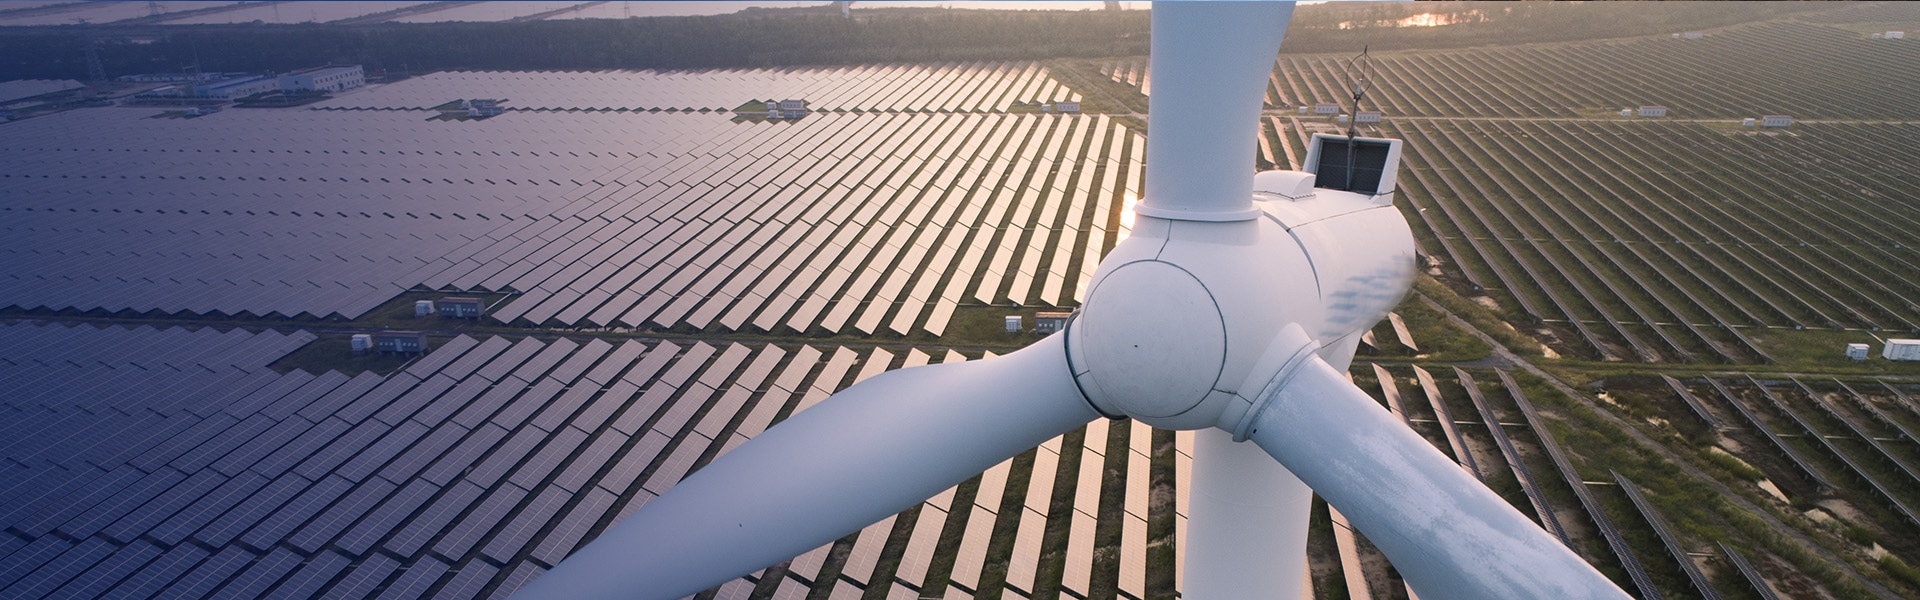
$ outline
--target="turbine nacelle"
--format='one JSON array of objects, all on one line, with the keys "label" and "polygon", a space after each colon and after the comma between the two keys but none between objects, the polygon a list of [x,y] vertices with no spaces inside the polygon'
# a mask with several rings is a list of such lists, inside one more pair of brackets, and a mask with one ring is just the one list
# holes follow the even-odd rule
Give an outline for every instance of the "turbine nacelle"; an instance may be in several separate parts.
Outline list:
[{"label": "turbine nacelle", "polygon": [[1313,173],[1273,170],[1256,176],[1251,204],[1260,210],[1258,218],[1238,221],[1183,221],[1140,216],[1132,232],[1103,262],[1079,317],[1068,327],[1068,351],[1077,384],[1093,405],[1106,415],[1131,417],[1164,429],[1195,429],[1217,426],[1244,438],[1246,417],[1309,353],[1343,366],[1351,356],[1360,334],[1375,324],[1407,293],[1413,270],[1412,236],[1400,214],[1371,195],[1313,188]]}]

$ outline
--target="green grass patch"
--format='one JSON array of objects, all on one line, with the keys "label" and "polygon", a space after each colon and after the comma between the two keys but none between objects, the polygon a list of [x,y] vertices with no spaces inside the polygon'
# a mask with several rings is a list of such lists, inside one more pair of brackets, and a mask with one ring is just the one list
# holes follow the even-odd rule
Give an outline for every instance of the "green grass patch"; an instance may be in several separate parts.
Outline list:
[{"label": "green grass patch", "polygon": [[1417,277],[1413,287],[1417,294],[1424,296],[1516,353],[1534,357],[1544,356],[1546,348],[1537,340],[1521,333],[1491,309],[1460,295],[1430,276],[1422,274]]}]

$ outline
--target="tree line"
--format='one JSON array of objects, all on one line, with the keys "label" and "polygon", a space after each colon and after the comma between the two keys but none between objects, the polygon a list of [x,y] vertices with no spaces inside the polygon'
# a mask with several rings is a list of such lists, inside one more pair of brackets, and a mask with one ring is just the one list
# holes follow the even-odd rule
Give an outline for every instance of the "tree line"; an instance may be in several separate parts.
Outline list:
[{"label": "tree line", "polygon": [[185,26],[0,28],[0,80],[31,78],[86,79],[85,45],[91,35],[108,76],[188,71],[279,72],[327,63],[364,65],[370,74],[416,74],[440,70],[574,70],[747,68],[878,63],[1032,59],[1146,54],[1149,20],[1146,11],[1056,11],[1034,12],[907,9],[871,11],[852,20],[829,14],[753,11],[720,16],[566,20],[525,22],[331,25],[326,24]]}]

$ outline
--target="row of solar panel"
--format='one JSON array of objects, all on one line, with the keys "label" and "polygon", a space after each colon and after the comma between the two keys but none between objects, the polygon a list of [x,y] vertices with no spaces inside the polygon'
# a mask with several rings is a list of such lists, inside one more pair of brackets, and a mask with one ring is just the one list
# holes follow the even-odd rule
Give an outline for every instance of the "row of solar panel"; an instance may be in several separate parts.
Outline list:
[{"label": "row of solar panel", "polygon": [[828,68],[723,70],[689,72],[628,71],[598,72],[440,72],[351,93],[317,104],[321,108],[400,108],[424,110],[458,99],[485,98],[506,99],[506,107],[523,109],[633,109],[732,110],[750,101],[804,99],[814,111],[853,110],[873,111],[1004,112],[1017,103],[1029,104],[1081,99],[1050,76],[1047,68],[1035,63],[977,62],[939,65],[879,65]]},{"label": "row of solar panel", "polygon": [[[199,181],[203,194],[163,196],[116,179],[0,178],[0,187],[15,189],[0,255],[16,258],[0,268],[0,302],[24,307],[358,316],[414,285],[523,292],[502,308],[501,320],[576,325],[775,327],[939,332],[962,301],[1062,304],[1082,293],[1098,256],[1125,231],[1112,220],[1139,187],[1142,145],[1138,135],[1103,117],[892,115],[824,117],[791,127],[723,125],[719,130],[697,129],[668,140],[677,146],[694,134],[717,134],[684,154],[631,152],[617,168],[583,185],[562,184],[526,213],[576,215],[565,219],[488,218],[485,211],[513,207],[514,201],[468,202],[469,196],[416,197],[405,187],[316,174],[340,167],[324,150],[316,162],[253,163],[256,180]],[[36,129],[5,154],[33,159],[1,170],[110,173],[122,162],[158,157],[180,172],[217,172],[228,152],[112,152],[111,136],[96,132],[55,160],[30,151],[53,133]],[[164,120],[131,120],[107,129],[171,133]],[[257,181],[266,177],[333,179],[287,185]],[[433,184],[485,194],[501,185]],[[332,120],[325,113],[293,112],[294,120]],[[809,148],[808,153],[777,154],[781,148]]]},{"label": "row of solar panel", "polygon": [[[833,349],[694,345],[456,338],[391,376],[241,370],[221,361],[196,363],[192,369],[141,368],[111,345],[161,346],[184,335],[230,344],[227,353],[270,360],[311,336],[1,325],[0,395],[34,399],[30,409],[13,408],[14,416],[57,416],[6,420],[0,427],[9,440],[0,524],[0,594],[124,593],[230,597],[259,595],[364,597],[382,586],[395,598],[435,590],[450,598],[509,591],[704,463],[843,386],[894,367],[929,363],[927,353]],[[953,494],[943,494],[922,511],[927,522],[889,544],[885,526],[858,543],[853,568],[841,570],[856,584],[877,585],[870,563],[884,546],[907,547],[895,580],[919,588],[941,526]],[[1136,426],[1127,458],[1107,464],[1106,422],[1094,424],[1076,481],[1095,491],[1105,465],[1135,470],[1125,504],[1131,521],[1144,519],[1146,434]],[[956,583],[973,586],[1011,461],[987,471],[966,525]],[[1029,492],[1019,538],[1015,572],[1033,573],[1050,497]],[[59,367],[13,362],[41,343],[100,350],[91,360]],[[1091,552],[1092,518],[1099,513],[1096,491],[1075,497],[1075,558]],[[1060,439],[1046,444],[1033,490],[1050,489]],[[825,551],[804,555],[788,571],[811,582]],[[1128,557],[1144,556],[1144,521],[1129,526]],[[1070,568],[1066,586],[1085,593],[1085,579]],[[170,406],[173,395],[199,399],[185,407]],[[23,379],[14,375],[51,371],[59,375]]]}]

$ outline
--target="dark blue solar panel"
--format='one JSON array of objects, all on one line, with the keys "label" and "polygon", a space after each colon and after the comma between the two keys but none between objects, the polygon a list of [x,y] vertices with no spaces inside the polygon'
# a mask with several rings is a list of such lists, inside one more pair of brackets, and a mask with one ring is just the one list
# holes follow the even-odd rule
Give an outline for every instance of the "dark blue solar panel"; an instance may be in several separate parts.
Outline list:
[{"label": "dark blue solar panel", "polygon": [[132,484],[120,492],[109,497],[72,520],[56,528],[78,539],[91,536],[185,478],[185,475],[171,469],[164,469],[152,473]]},{"label": "dark blue solar panel", "polygon": [[542,481],[546,480],[559,465],[576,451],[587,438],[586,434],[576,429],[568,427],[549,437],[547,443],[513,474],[509,481],[526,489],[535,489]]},{"label": "dark blue solar panel", "polygon": [[571,492],[557,487],[547,487],[517,514],[505,520],[502,528],[486,546],[483,553],[504,563],[508,562],[518,554],[535,535],[565,507],[572,497]]},{"label": "dark blue solar panel", "polygon": [[617,494],[623,494],[633,487],[638,477],[658,456],[670,439],[657,431],[649,431],[621,456],[616,464],[600,481],[599,486]]},{"label": "dark blue solar panel", "polygon": [[425,472],[422,477],[443,486],[462,474],[466,469],[478,463],[492,447],[507,435],[507,431],[494,425],[485,425],[474,431]]},{"label": "dark blue solar panel", "polygon": [[302,557],[284,548],[276,548],[248,567],[230,583],[220,590],[219,597],[230,598],[265,598],[267,589],[283,578],[303,562]]},{"label": "dark blue solar panel", "polygon": [[[290,442],[283,444],[275,451],[253,465],[251,469],[271,477],[276,477],[292,471],[294,467],[334,441],[350,429],[349,425],[337,419],[327,419],[306,429]],[[291,428],[298,428],[297,424]]]},{"label": "dark blue solar panel", "polygon": [[124,517],[105,528],[102,532],[110,538],[122,542],[130,541],[151,530],[161,522],[225,481],[225,477],[210,471],[203,471],[190,475],[184,480],[137,508],[127,513]]},{"label": "dark blue solar panel", "polygon": [[608,463],[615,452],[626,442],[627,438],[615,431],[609,431],[594,439],[592,443],[571,462],[563,472],[553,480],[553,484],[572,491],[580,491],[598,471]]},{"label": "dark blue solar panel", "polygon": [[506,598],[535,578],[543,574],[546,570],[536,565],[523,561],[510,572],[492,592],[489,598]]},{"label": "dark blue solar panel", "polygon": [[493,453],[464,477],[468,480],[485,487],[492,487],[503,476],[515,468],[546,436],[546,432],[532,428],[526,428],[514,434]]},{"label": "dark blue solar panel", "polygon": [[161,549],[145,541],[137,540],[122,548],[78,577],[71,580],[51,596],[62,598],[94,598],[103,597],[104,593],[131,573],[145,565],[161,554]]},{"label": "dark blue solar panel", "polygon": [[244,418],[257,414],[286,396],[292,394],[316,377],[303,371],[294,371],[282,376],[252,393],[227,404],[222,410],[239,418]]},{"label": "dark blue solar panel", "polygon": [[242,542],[256,548],[269,548],[283,540],[297,528],[329,505],[352,488],[352,483],[337,477],[327,477],[307,489],[241,537]]},{"label": "dark blue solar panel", "polygon": [[[588,369],[597,360],[615,347],[610,344],[598,339],[593,339],[583,345],[550,373],[547,377],[566,382],[572,382]],[[593,387],[598,387],[599,383],[593,383]]]},{"label": "dark blue solar panel", "polygon": [[435,427],[443,422],[489,388],[491,382],[478,378],[468,378],[432,402],[428,403],[411,417],[415,421]]},{"label": "dark blue solar panel", "polygon": [[456,384],[454,379],[437,375],[427,379],[411,390],[402,395],[375,414],[373,418],[388,424],[396,424],[413,414]]},{"label": "dark blue solar panel", "polygon": [[383,555],[376,554],[366,558],[342,579],[326,592],[325,598],[334,599],[359,600],[369,597],[374,590],[378,586],[400,566],[399,562]]},{"label": "dark blue solar panel", "polygon": [[419,443],[408,449],[380,472],[381,476],[391,481],[404,481],[418,474],[442,454],[459,442],[468,431],[456,425],[447,424],[426,435]]},{"label": "dark blue solar panel", "polygon": [[435,551],[448,558],[465,558],[477,543],[509,514],[526,494],[525,490],[506,484],[494,490],[483,499],[480,505],[457,524],[434,547]]},{"label": "dark blue solar panel", "polygon": [[224,546],[245,531],[271,514],[310,485],[309,481],[294,474],[288,473],[275,479],[231,510],[194,535],[195,538],[215,547]]},{"label": "dark blue solar panel", "polygon": [[364,483],[336,503],[288,540],[293,547],[309,552],[316,552],[394,491],[394,485],[381,479],[373,478]]},{"label": "dark blue solar panel", "polygon": [[0,586],[8,586],[26,576],[34,570],[72,549],[75,544],[52,536],[43,536],[24,548],[5,557],[6,561],[0,571]]},{"label": "dark blue solar panel", "polygon": [[81,495],[94,486],[95,482],[109,475],[108,471],[84,466],[74,471],[49,468],[38,468],[27,471],[32,475],[10,478],[0,485],[0,522],[0,526],[20,524],[30,519],[36,519],[60,508],[69,501],[70,497]]},{"label": "dark blue solar panel", "polygon": [[410,565],[406,571],[391,584],[378,600],[413,600],[423,597],[425,593],[448,569],[447,565],[434,557],[424,557]]},{"label": "dark blue solar panel", "polygon": [[17,598],[45,598],[57,588],[109,556],[117,549],[114,545],[98,538],[88,538],[38,569],[0,590],[0,597]]},{"label": "dark blue solar panel", "polygon": [[428,432],[428,427],[407,420],[362,451],[351,460],[335,471],[348,479],[359,481],[371,474]]},{"label": "dark blue solar panel", "polygon": [[204,598],[211,594],[220,584],[237,572],[249,565],[254,560],[254,555],[238,547],[226,547],[193,569],[162,593],[162,597],[175,598]]},{"label": "dark blue solar panel", "polygon": [[195,424],[197,420],[189,418],[166,418],[154,413],[144,413],[137,423],[97,445],[96,451],[87,453],[89,460],[104,466],[124,464],[149,453],[151,449],[170,440],[182,431]]},{"label": "dark blue solar panel", "polygon": [[178,544],[188,536],[234,506],[243,501],[268,483],[267,478],[249,472],[227,481],[218,488],[199,498],[148,533],[153,538],[169,545]]},{"label": "dark blue solar panel", "polygon": [[274,589],[273,596],[283,598],[310,598],[315,596],[319,590],[353,562],[348,558],[331,551],[326,551],[315,555],[291,574],[279,587]]},{"label": "dark blue solar panel", "polygon": [[383,382],[385,378],[370,372],[364,372],[300,410],[298,414],[310,421],[318,422],[331,416],[351,402]]},{"label": "dark blue solar panel", "polygon": [[311,479],[317,479],[325,476],[365,447],[369,446],[388,430],[388,426],[376,421],[367,420],[361,423],[330,442],[293,470]]},{"label": "dark blue solar panel", "polygon": [[580,345],[564,337],[549,344],[541,352],[526,360],[512,370],[512,377],[519,379],[524,383],[530,383],[539,378],[563,359],[572,353]]},{"label": "dark blue solar panel", "polygon": [[311,423],[301,418],[293,417],[278,422],[249,442],[229,453],[213,463],[212,468],[220,472],[231,476],[242,470],[251,469],[258,471],[273,471],[277,473],[286,469],[288,465],[262,466],[263,461],[288,444],[312,427]]},{"label": "dark blue solar panel", "polygon": [[[156,448],[131,461],[132,464],[144,470],[151,471],[167,465],[179,456],[222,433],[228,428],[239,422],[237,418],[227,415],[221,414],[199,421],[188,429],[174,436]],[[191,417],[174,417],[179,418],[191,419]]]},{"label": "dark blue solar panel", "polygon": [[464,565],[459,571],[436,596],[436,598],[457,599],[465,600],[475,598],[491,581],[497,573],[497,569],[479,560],[473,560]]},{"label": "dark blue solar panel", "polygon": [[[517,428],[535,413],[542,409],[549,401],[563,390],[564,385],[556,381],[543,379],[526,391],[526,393],[508,403],[491,421],[499,426],[510,429]],[[499,387],[509,387],[507,382],[502,382]]]},{"label": "dark blue solar panel", "polygon": [[473,374],[488,380],[498,382],[511,371],[519,366],[536,352],[546,345],[534,338],[524,338]]},{"label": "dark blue solar panel", "polygon": [[417,509],[439,492],[439,486],[424,480],[415,480],[396,493],[339,540],[336,545],[352,554],[362,556],[382,538],[392,532]]},{"label": "dark blue solar panel", "polygon": [[[189,451],[170,463],[172,467],[186,472],[198,471],[237,448],[250,442],[261,433],[272,427],[276,423],[271,419],[261,415],[254,415],[229,428],[212,439]],[[242,457],[243,462],[253,462]]]},{"label": "dark blue solar panel", "polygon": [[428,542],[446,528],[484,494],[485,490],[467,482],[460,482],[455,484],[384,544],[386,549],[403,556],[413,556]]},{"label": "dark blue solar panel", "polygon": [[618,497],[604,489],[594,488],[585,494],[584,498],[569,511],[566,517],[545,536],[531,554],[532,558],[554,566],[573,550],[607,512]]},{"label": "dark blue solar panel", "polygon": [[[505,338],[491,337],[481,342],[471,350],[452,363],[440,369],[440,372],[456,378],[465,378],[494,357],[512,347],[513,343]],[[429,357],[434,355],[430,352]]]},{"label": "dark blue solar panel", "polygon": [[[574,418],[573,426],[588,431],[597,431],[620,408],[625,405],[626,398],[617,398],[609,395],[594,399],[587,397],[599,392],[596,388],[577,386],[568,391],[568,395],[581,394],[577,404],[586,407]],[[570,402],[574,400],[563,396],[563,400]],[[619,385],[613,389],[622,389]]]},{"label": "dark blue solar panel", "polygon": [[34,511],[9,514],[5,521],[12,524],[30,536],[37,537],[45,534],[104,500],[113,497],[121,490],[139,481],[147,475],[128,465],[121,465],[102,477],[94,480],[86,487],[72,495]]},{"label": "dark blue solar panel", "polygon": [[497,411],[523,390],[520,386],[511,386],[503,385],[494,387],[481,395],[452,418],[452,422],[467,428],[474,428],[487,421]]},{"label": "dark blue solar panel", "polygon": [[336,371],[329,371],[310,382],[296,393],[288,395],[281,400],[262,409],[260,413],[278,420],[284,420],[306,407],[314,401],[348,382],[351,378]]},{"label": "dark blue solar panel", "polygon": [[333,415],[349,423],[358,423],[384,407],[395,398],[419,383],[419,379],[407,373],[401,373],[390,377],[376,388],[345,406]]},{"label": "dark blue solar panel", "polygon": [[127,598],[146,598],[156,596],[159,591],[202,561],[208,556],[208,552],[189,544],[174,547],[129,577],[109,592],[107,596]]},{"label": "dark blue solar panel", "polygon": [[[408,366],[406,372],[411,373],[418,377],[425,377],[441,370],[454,360],[461,357],[482,343],[466,335],[461,335],[433,349],[425,356]],[[466,373],[449,373],[456,378],[463,377]]]},{"label": "dark blue solar panel", "polygon": [[585,376],[586,380],[602,385],[610,383],[624,371],[646,350],[645,344],[635,341],[627,341],[616,349]]}]

